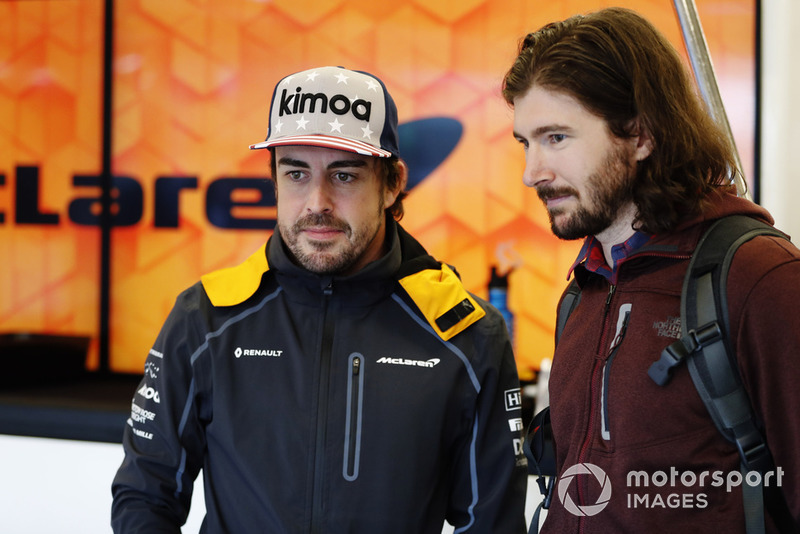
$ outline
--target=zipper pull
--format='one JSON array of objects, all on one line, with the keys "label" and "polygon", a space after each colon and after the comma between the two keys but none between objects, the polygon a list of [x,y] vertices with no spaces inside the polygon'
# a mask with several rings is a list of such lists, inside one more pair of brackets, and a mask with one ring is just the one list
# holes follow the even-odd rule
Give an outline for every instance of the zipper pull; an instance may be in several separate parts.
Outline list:
[{"label": "zipper pull", "polygon": [[615,292],[616,286],[612,284],[612,285],[609,286],[609,288],[606,301],[605,302],[606,307],[610,306],[611,301]]},{"label": "zipper pull", "polygon": [[352,364],[352,372],[353,376],[358,376],[360,372],[360,365],[361,359],[357,357],[353,359]]},{"label": "zipper pull", "polygon": [[605,303],[606,310],[610,305],[611,301],[615,292],[616,286],[612,284],[612,285],[609,286],[609,290]]},{"label": "zipper pull", "polygon": [[613,352],[620,344],[625,336],[627,329],[631,311],[631,304],[623,304],[620,310],[620,317],[617,324],[617,331],[615,337],[612,342],[609,352]]}]

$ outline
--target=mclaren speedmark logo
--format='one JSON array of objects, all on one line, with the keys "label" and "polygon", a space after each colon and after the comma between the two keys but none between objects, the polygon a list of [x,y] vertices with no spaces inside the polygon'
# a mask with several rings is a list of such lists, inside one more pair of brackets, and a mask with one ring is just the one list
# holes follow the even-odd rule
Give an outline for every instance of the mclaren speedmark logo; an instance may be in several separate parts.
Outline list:
[{"label": "mclaren speedmark logo", "polygon": [[414,360],[402,358],[395,358],[383,357],[377,360],[377,363],[408,366],[431,368],[437,365],[441,360],[437,358],[426,360]]}]

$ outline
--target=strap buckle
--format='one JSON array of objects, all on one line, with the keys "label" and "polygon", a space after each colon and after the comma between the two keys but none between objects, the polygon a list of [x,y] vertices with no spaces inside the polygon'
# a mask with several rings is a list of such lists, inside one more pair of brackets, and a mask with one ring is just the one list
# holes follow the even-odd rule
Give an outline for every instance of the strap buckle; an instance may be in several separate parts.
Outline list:
[{"label": "strap buckle", "polygon": [[743,466],[749,471],[757,471],[763,473],[775,467],[770,453],[762,437],[755,427],[752,427],[750,432],[743,436],[737,436],[735,440],[736,445],[741,457]]},{"label": "strap buckle", "polygon": [[658,361],[654,362],[648,370],[648,375],[658,386],[664,386],[669,382],[673,368],[680,364],[685,358],[704,347],[722,339],[722,331],[718,322],[714,321],[701,327],[691,330],[682,338],[666,347],[662,352]]}]

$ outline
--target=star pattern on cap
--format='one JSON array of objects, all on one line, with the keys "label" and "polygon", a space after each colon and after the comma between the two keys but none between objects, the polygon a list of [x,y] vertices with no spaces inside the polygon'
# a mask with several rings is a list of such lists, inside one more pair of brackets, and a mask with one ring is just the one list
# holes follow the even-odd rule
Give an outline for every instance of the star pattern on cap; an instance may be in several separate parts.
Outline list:
[{"label": "star pattern on cap", "polygon": [[333,121],[334,122],[329,122],[328,124],[331,128],[331,133],[335,131],[336,132],[342,133],[341,128],[343,125],[343,123],[339,123],[338,118]]},{"label": "star pattern on cap", "polygon": [[[373,77],[342,69],[322,68],[289,75],[281,80],[280,106],[271,108],[271,118],[275,121],[271,124],[266,145],[277,146],[296,139],[297,143],[318,146],[341,147],[345,150],[354,149],[359,153],[385,156],[387,152],[376,138],[381,138],[382,119],[371,123],[367,120],[372,112],[373,117],[384,109],[379,98],[385,96],[383,84]],[[370,126],[379,126],[377,134]],[[296,90],[291,94],[287,85]],[[319,145],[313,136],[319,136]]]}]

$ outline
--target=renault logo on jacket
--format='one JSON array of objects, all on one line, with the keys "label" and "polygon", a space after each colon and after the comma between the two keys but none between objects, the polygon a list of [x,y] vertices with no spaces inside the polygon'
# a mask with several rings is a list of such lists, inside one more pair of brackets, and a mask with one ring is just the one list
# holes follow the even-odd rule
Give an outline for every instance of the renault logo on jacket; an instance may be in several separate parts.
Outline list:
[{"label": "renault logo on jacket", "polygon": [[235,358],[248,357],[281,357],[283,350],[277,350],[273,349],[269,350],[261,349],[242,349],[241,347],[237,347],[234,352]]}]

